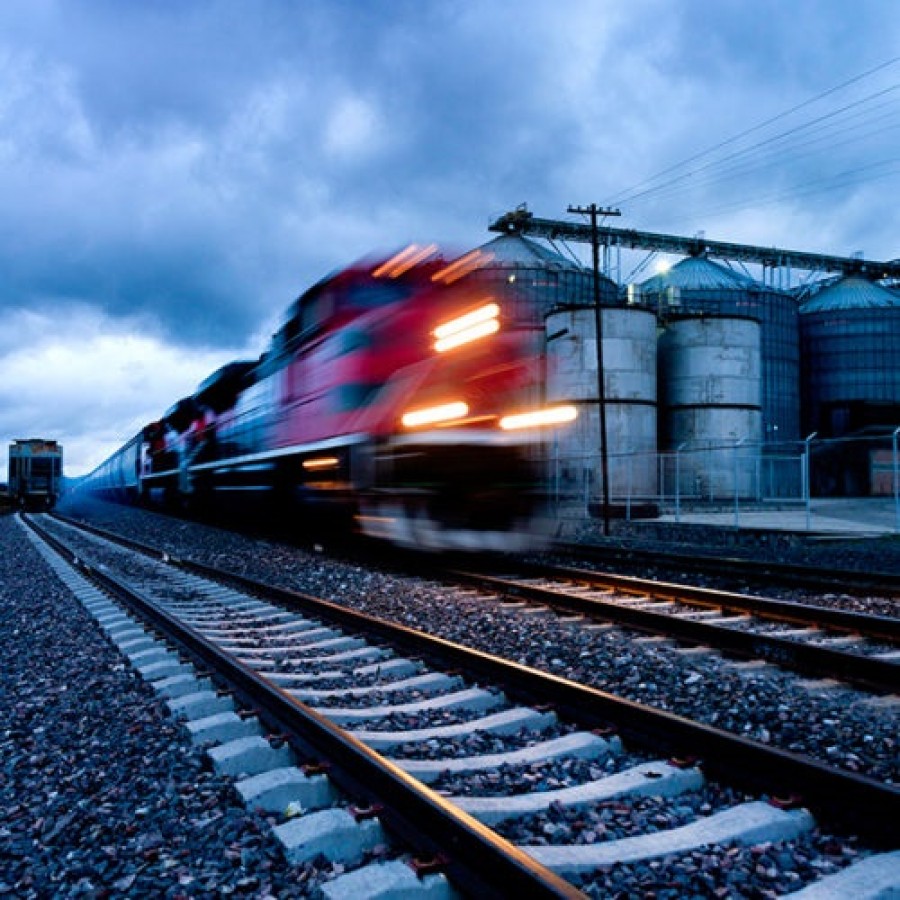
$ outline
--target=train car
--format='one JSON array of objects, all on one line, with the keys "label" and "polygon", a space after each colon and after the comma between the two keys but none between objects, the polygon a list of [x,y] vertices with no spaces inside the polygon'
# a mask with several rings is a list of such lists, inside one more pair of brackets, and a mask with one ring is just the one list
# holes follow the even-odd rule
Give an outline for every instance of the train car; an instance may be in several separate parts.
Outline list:
[{"label": "train car", "polygon": [[210,508],[232,499],[264,498],[279,516],[346,519],[360,532],[400,544],[429,549],[512,549],[540,544],[544,534],[542,473],[543,430],[572,420],[572,407],[543,408],[543,332],[530,317],[518,320],[496,302],[479,270],[484,256],[479,250],[448,263],[432,248],[412,247],[390,258],[360,263],[319,282],[292,305],[287,319],[259,360],[232,363],[218,370],[88,477],[88,486],[112,495],[123,490],[122,472],[130,479],[126,487],[144,498]]},{"label": "train car", "polygon": [[60,497],[62,482],[62,448],[56,440],[36,439],[16,439],[9,445],[8,491],[11,502],[21,508],[34,510],[52,508]]}]

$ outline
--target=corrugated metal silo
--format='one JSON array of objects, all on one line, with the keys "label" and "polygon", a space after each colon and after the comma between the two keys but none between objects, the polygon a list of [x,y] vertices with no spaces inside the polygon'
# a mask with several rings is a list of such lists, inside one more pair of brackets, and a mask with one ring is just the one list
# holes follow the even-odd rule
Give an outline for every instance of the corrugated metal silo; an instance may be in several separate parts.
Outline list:
[{"label": "corrugated metal silo", "polygon": [[761,361],[763,437],[766,442],[795,441],[800,438],[800,349],[798,303],[793,297],[766,287],[753,279],[703,257],[689,257],[641,284],[641,295],[644,301],[657,308],[662,318],[673,312],[722,314],[753,317],[759,321],[761,328]]},{"label": "corrugated metal silo", "polygon": [[[606,307],[601,311],[610,497],[617,503],[627,498],[652,498],[656,496],[657,405],[656,314],[644,307]],[[595,310],[583,307],[556,310],[547,316],[548,354],[547,398],[549,402],[571,402],[579,408],[579,416],[573,426],[562,433],[557,447],[563,491],[575,494],[582,492],[597,497],[602,489]]]},{"label": "corrugated metal silo", "polygon": [[738,442],[751,446],[760,442],[762,428],[760,326],[756,320],[743,316],[684,315],[670,318],[659,342],[659,394],[662,444],[665,450],[684,454],[680,475],[679,492],[712,498],[733,496],[736,491],[745,496],[756,492],[753,482],[755,467],[735,464]]},{"label": "corrugated metal silo", "polygon": [[[552,310],[564,306],[593,306],[593,272],[521,234],[502,235],[478,248],[492,255],[482,272],[494,283],[498,298],[514,298],[518,304],[524,302],[540,321]],[[601,303],[612,304],[617,299],[618,289],[614,282],[602,276],[600,280]]]},{"label": "corrugated metal silo", "polygon": [[825,289],[803,302],[800,308],[803,371],[804,422],[808,431],[818,431],[821,436],[838,436],[873,425],[897,426],[900,422],[900,298],[892,292],[861,277],[850,276]]}]

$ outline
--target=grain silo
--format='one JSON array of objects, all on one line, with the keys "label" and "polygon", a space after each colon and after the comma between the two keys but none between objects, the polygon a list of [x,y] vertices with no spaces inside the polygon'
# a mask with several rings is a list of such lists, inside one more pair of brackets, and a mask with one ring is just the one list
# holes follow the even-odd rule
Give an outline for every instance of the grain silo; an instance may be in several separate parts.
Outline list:
[{"label": "grain silo", "polygon": [[[518,304],[517,315],[524,313],[521,304],[533,311],[540,322],[551,310],[564,306],[593,306],[593,273],[575,261],[568,259],[537,242],[518,234],[502,235],[478,248],[490,256],[481,273],[494,285],[499,299],[511,298]],[[619,292],[615,283],[601,275],[599,284],[601,303],[614,303]]]},{"label": "grain silo", "polygon": [[[613,503],[625,505],[632,499],[647,500],[656,498],[656,457],[657,443],[656,314],[639,306],[602,306],[601,310],[609,495]],[[561,433],[553,452],[558,458],[558,486],[562,494],[581,499],[600,497],[602,490],[598,368],[595,309],[582,307],[558,309],[547,316],[548,364],[547,401],[574,403],[580,412],[572,427]]]},{"label": "grain silo", "polygon": [[755,494],[756,464],[748,465],[747,460],[755,458],[762,430],[761,383],[760,324],[753,318],[736,316],[682,314],[670,316],[659,342],[659,371],[660,441],[664,450],[678,454],[678,493],[710,499]]},{"label": "grain silo", "polygon": [[800,434],[800,353],[798,303],[793,297],[765,286],[749,277],[703,257],[689,257],[643,283],[639,289],[644,302],[657,309],[663,320],[671,313],[707,313],[754,317],[760,324],[761,370],[762,440],[771,443],[799,440]]},{"label": "grain silo", "polygon": [[873,426],[900,426],[900,298],[892,292],[859,276],[850,276],[820,291],[800,305],[803,370],[804,424],[809,432],[818,431],[820,436],[838,437]]}]

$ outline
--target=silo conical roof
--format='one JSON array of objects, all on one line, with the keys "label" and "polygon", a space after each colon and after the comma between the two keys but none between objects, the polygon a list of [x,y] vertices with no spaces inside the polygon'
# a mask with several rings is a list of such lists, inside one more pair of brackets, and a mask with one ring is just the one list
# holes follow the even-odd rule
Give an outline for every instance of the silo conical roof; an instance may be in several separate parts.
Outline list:
[{"label": "silo conical roof", "polygon": [[585,271],[582,266],[531,239],[519,234],[501,235],[478,248],[493,254],[493,258],[489,265],[496,267],[516,267],[520,266]]},{"label": "silo conical roof", "polygon": [[860,276],[849,276],[828,287],[801,304],[800,309],[801,314],[839,310],[889,308],[900,306],[900,298],[885,288]]},{"label": "silo conical roof", "polygon": [[758,283],[750,277],[703,257],[689,257],[680,261],[669,269],[650,278],[641,284],[642,292],[648,294],[665,292],[668,288],[673,287],[688,291],[745,290],[759,287]]}]

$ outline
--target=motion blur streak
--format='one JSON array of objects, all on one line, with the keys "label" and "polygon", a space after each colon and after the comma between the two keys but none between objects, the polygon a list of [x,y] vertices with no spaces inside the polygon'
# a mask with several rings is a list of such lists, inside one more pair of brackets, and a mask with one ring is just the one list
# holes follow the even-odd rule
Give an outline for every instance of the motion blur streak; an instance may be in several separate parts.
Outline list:
[{"label": "motion blur streak", "polygon": [[302,468],[308,470],[326,469],[338,467],[339,461],[337,457],[310,458],[302,462]]},{"label": "motion blur streak", "polygon": [[498,318],[501,308],[495,303],[490,303],[462,316],[445,323],[434,329],[433,333],[437,340],[433,348],[438,352],[443,352],[497,332],[500,327]]},{"label": "motion blur streak", "polygon": [[550,425],[567,423],[575,420],[578,412],[574,406],[568,406],[555,407],[502,417],[499,423],[502,430],[513,430]]},{"label": "motion blur streak", "polygon": [[468,405],[460,400],[449,403],[408,412],[403,415],[401,421],[404,426],[408,428],[418,427],[423,425],[456,420],[466,416],[469,410]]},{"label": "motion blur streak", "polygon": [[403,250],[399,252],[374,270],[372,274],[373,278],[380,278],[393,272],[395,268],[420,250],[419,246],[415,244],[411,244]]},{"label": "motion blur streak", "polygon": [[[149,423],[84,479],[79,488],[134,502],[194,510],[206,516],[258,516],[317,531],[356,532],[424,550],[504,551],[544,546],[552,528],[545,511],[549,494],[545,469],[547,432],[527,427],[566,421],[566,414],[541,409],[546,367],[542,326],[528,297],[504,286],[502,329],[493,275],[479,270],[487,254],[457,258],[451,266],[432,244],[413,244],[390,256],[362,260],[309,287],[290,306],[285,320],[258,359],[236,360],[211,373],[192,394],[178,400],[157,420]],[[510,417],[501,430],[500,416],[529,409],[543,415]],[[437,352],[465,344],[462,353]]]},{"label": "motion blur streak", "polygon": [[437,250],[436,244],[430,244],[411,257],[405,260],[389,273],[389,277],[394,279],[399,277],[417,265],[423,262],[433,255]]},{"label": "motion blur streak", "polygon": [[476,250],[466,254],[431,276],[432,281],[438,282],[442,281],[449,285],[465,275],[488,264],[494,257],[494,253]]}]

